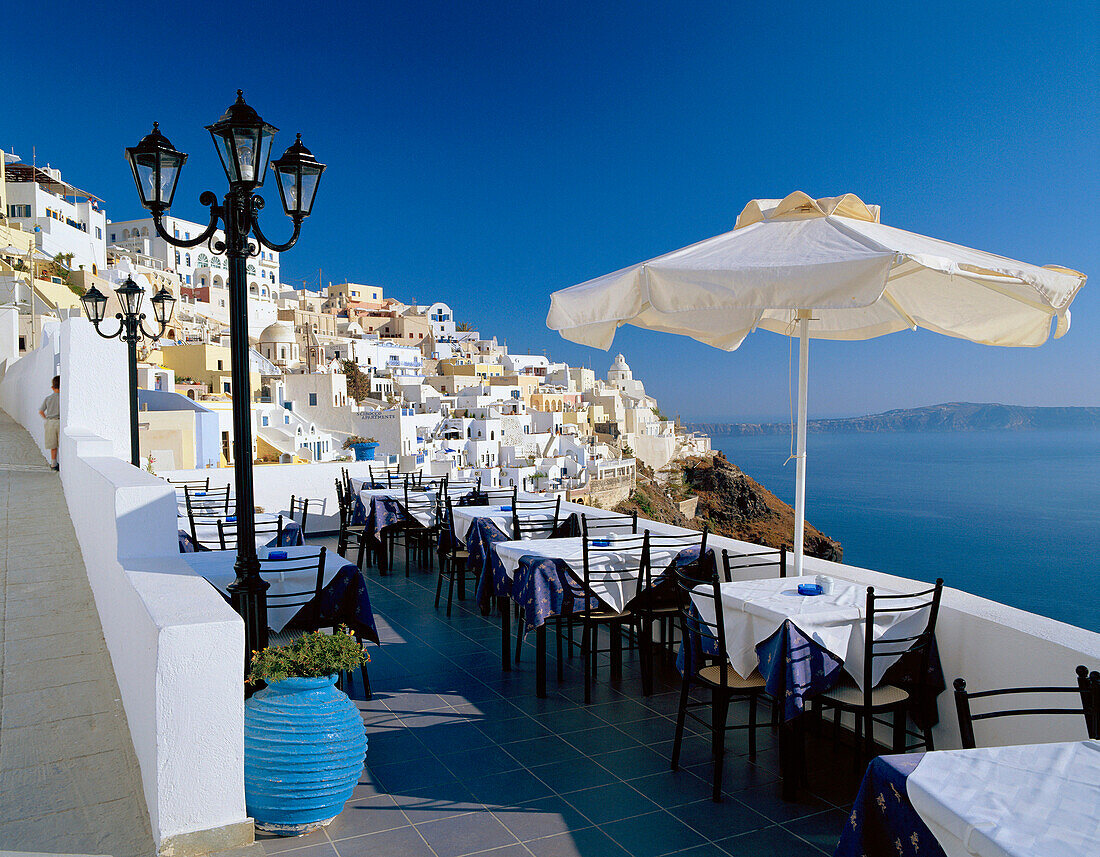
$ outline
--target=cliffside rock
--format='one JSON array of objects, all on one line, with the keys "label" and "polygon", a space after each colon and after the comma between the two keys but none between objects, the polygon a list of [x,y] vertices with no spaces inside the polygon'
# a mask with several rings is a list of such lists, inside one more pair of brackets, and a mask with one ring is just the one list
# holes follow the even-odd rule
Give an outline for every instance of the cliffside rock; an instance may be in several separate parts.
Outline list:
[{"label": "cliffside rock", "polygon": [[[700,530],[705,524],[714,533],[776,548],[783,546],[792,548],[794,515],[793,509],[726,459],[719,451],[713,458],[696,458],[681,463],[684,490],[699,497],[695,518],[688,520],[681,514],[676,504],[683,496],[670,496],[657,486],[641,484],[631,499],[617,507],[617,511],[630,512],[636,510],[645,517]],[[842,555],[842,545],[806,523],[805,548],[808,555],[840,562]]]}]

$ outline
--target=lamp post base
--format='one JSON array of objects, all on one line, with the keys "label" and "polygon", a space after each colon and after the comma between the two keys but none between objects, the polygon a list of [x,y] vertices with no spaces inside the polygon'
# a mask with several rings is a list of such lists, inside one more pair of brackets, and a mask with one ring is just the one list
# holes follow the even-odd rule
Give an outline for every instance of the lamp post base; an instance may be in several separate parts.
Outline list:
[{"label": "lamp post base", "polygon": [[227,587],[232,608],[242,617],[245,627],[245,671],[247,675],[253,653],[267,647],[268,643],[267,599],[266,592],[270,584],[259,575],[259,562],[257,558],[244,558],[239,556],[235,566],[236,580]]}]

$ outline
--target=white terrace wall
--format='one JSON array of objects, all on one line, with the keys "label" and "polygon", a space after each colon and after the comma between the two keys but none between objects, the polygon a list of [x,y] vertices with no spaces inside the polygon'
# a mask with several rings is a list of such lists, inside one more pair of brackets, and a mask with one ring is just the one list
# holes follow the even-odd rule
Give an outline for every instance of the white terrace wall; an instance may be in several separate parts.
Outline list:
[{"label": "white terrace wall", "polygon": [[[129,442],[126,355],[122,343],[100,339],[86,320],[76,319],[62,323],[59,340],[62,381],[60,475],[113,665],[141,773],[144,795],[158,852],[166,857],[231,847],[252,841],[252,826],[245,813],[243,787],[243,624],[217,592],[182,563],[177,547],[175,494],[168,484],[128,464]],[[43,348],[12,365],[0,385],[0,399],[8,413],[34,432],[43,381],[53,375],[50,340]]]},{"label": "white terrace wall", "polygon": [[58,372],[60,330],[58,325],[50,325],[43,328],[43,345],[23,358],[4,366],[3,381],[0,385],[0,404],[9,415],[26,428],[45,456],[44,435],[44,422],[38,414],[42,402],[49,393],[51,380]]}]

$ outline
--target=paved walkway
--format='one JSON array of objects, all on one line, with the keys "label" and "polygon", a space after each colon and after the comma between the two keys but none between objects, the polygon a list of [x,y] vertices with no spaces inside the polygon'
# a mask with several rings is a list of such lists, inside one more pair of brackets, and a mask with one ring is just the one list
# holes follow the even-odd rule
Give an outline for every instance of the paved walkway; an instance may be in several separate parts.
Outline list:
[{"label": "paved walkway", "polygon": [[124,856],[155,854],[138,768],[109,655],[58,476],[49,469],[28,433],[0,409],[0,852],[12,851]]}]

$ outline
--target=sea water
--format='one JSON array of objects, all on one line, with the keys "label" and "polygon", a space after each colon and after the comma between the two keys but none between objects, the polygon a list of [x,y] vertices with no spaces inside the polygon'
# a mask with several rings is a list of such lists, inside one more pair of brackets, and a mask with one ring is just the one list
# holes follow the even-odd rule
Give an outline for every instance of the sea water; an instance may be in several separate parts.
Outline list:
[{"label": "sea water", "polygon": [[[1100,431],[1040,431],[1032,432],[868,433],[809,434],[807,441],[807,520],[843,545],[844,563],[929,582],[943,576],[946,585],[1095,631],[1100,631],[1100,464]],[[744,436],[714,435],[711,443],[748,474],[793,506],[794,462],[784,463],[790,453],[789,435]]]}]

